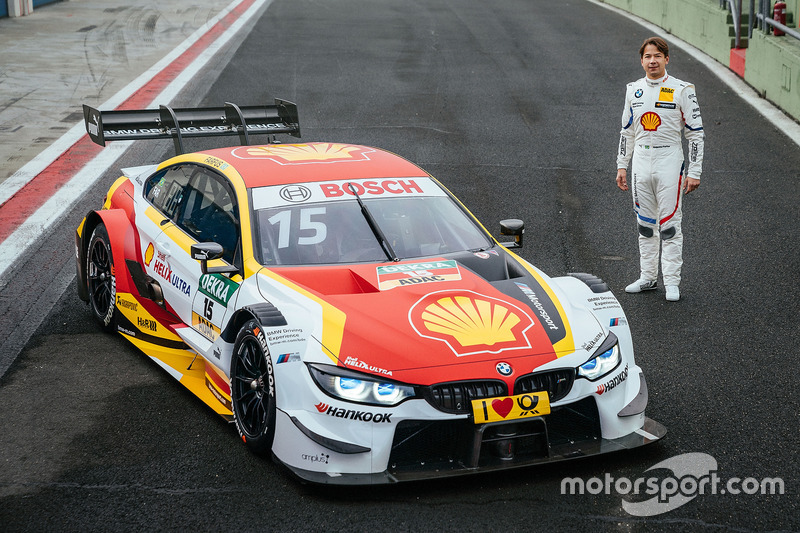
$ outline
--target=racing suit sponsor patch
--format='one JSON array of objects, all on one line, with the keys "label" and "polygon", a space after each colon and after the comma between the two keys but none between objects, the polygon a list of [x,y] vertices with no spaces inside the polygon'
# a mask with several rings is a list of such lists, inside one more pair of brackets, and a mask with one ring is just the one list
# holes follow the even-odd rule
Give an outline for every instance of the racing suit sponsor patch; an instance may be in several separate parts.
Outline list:
[{"label": "racing suit sponsor patch", "polygon": [[658,100],[664,102],[673,102],[674,98],[675,89],[667,87],[661,87],[659,95]]},{"label": "racing suit sponsor patch", "polygon": [[642,126],[645,131],[656,131],[661,124],[661,118],[657,113],[649,111],[651,112],[644,113],[641,118],[641,122]]}]

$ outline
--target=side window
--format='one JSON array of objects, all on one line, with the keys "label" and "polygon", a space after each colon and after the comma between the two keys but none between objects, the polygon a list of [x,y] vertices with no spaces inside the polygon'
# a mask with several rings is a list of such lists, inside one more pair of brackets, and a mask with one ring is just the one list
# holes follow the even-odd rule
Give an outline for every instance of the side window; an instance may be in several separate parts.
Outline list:
[{"label": "side window", "polygon": [[237,209],[231,193],[226,183],[211,171],[203,168],[196,168],[191,176],[185,193],[184,206],[179,212],[176,224],[194,237],[200,242],[215,242],[221,245],[224,251],[223,258],[233,264],[239,241],[239,221]]},{"label": "side window", "polygon": [[187,166],[177,166],[158,173],[151,177],[145,185],[145,195],[148,201],[155,207],[164,213],[170,219],[175,220],[178,211],[183,199],[185,189],[189,182],[189,175]]},{"label": "side window", "polygon": [[147,181],[145,189],[146,198],[176,224],[199,242],[216,242],[224,248],[223,259],[233,264],[238,251],[239,237],[239,221],[236,203],[224,179],[209,169],[193,165],[179,165],[156,174]]}]

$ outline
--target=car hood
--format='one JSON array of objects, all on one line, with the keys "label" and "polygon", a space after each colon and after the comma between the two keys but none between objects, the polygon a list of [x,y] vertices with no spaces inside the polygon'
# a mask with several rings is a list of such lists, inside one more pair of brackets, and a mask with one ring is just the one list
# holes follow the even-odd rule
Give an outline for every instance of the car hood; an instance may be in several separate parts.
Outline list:
[{"label": "car hood", "polygon": [[[271,268],[272,272],[301,286],[340,311],[345,316],[340,348],[324,346],[339,365],[404,382],[425,385],[446,381],[474,379],[514,379],[565,356],[563,367],[576,366],[584,362],[606,333],[588,309],[571,304],[552,281],[538,270],[501,249],[486,252],[465,253],[421,260],[391,263],[338,266]],[[502,375],[497,369],[501,361],[512,368],[512,376]]]}]

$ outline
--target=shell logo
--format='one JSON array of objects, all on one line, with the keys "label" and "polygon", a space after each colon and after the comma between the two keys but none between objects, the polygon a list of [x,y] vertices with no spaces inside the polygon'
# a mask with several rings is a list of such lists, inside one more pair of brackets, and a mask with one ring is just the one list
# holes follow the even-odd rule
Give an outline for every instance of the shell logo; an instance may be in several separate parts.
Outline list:
[{"label": "shell logo", "polygon": [[365,154],[374,150],[361,147],[337,143],[316,143],[312,144],[277,145],[263,146],[252,146],[234,150],[235,156],[247,159],[270,159],[281,164],[293,164],[309,162],[322,162],[345,161],[368,160]]},{"label": "shell logo", "polygon": [[525,333],[534,323],[528,314],[514,304],[488,296],[463,291],[459,292],[445,291],[429,294],[418,301],[409,311],[409,321],[420,336],[445,342],[457,356],[470,355],[483,352],[496,353],[508,350],[530,348],[531,345]]},{"label": "shell logo", "polygon": [[154,245],[150,242],[146,250],[144,258],[145,265],[149,267],[154,255]]},{"label": "shell logo", "polygon": [[656,131],[661,124],[661,120],[659,115],[656,113],[651,111],[644,114],[641,118],[641,123],[645,131]]}]

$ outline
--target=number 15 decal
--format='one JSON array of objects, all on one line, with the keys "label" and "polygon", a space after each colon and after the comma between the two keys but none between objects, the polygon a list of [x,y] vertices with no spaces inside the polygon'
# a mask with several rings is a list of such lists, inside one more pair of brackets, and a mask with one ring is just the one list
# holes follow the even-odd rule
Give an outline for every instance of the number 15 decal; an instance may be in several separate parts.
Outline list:
[{"label": "number 15 decal", "polygon": [[[299,214],[299,232],[311,232],[311,235],[304,235],[297,238],[297,245],[312,245],[321,243],[327,238],[327,226],[322,222],[312,220],[312,216],[317,215],[324,215],[326,211],[325,207],[301,208]],[[293,222],[293,210],[284,210],[272,216],[267,220],[273,225],[278,225],[279,233],[278,244],[278,248],[282,249],[290,246],[290,233]]]}]

